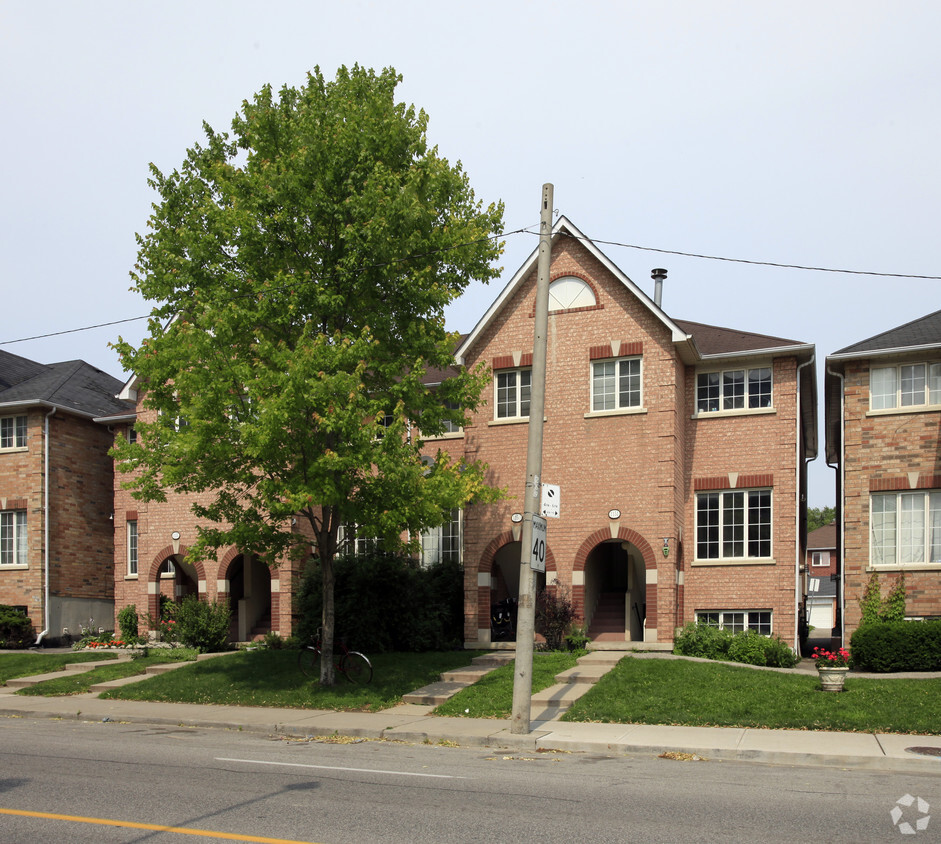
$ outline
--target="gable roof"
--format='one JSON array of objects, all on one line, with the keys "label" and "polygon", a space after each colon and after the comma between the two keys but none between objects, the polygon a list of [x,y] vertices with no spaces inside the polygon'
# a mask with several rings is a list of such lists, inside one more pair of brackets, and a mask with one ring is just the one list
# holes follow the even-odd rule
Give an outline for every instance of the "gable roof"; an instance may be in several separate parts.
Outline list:
[{"label": "gable roof", "polygon": [[0,409],[17,407],[22,408],[38,405],[51,408],[59,408],[88,418],[126,413],[129,405],[118,400],[116,395],[122,386],[122,382],[85,362],[78,360],[49,364],[43,364],[0,350]]},{"label": "gable roof", "polygon": [[692,336],[703,358],[718,356],[723,357],[772,351],[779,353],[785,350],[797,353],[801,351],[812,351],[814,346],[802,342],[756,333],[704,324],[691,321],[676,319],[675,323]]},{"label": "gable roof", "polygon": [[836,540],[836,521],[824,525],[807,534],[806,550],[834,549],[837,547]]},{"label": "gable roof", "polygon": [[941,348],[941,310],[935,312],[846,347],[828,356],[828,360],[849,357],[868,356],[872,354],[888,354],[924,348],[928,349]]}]

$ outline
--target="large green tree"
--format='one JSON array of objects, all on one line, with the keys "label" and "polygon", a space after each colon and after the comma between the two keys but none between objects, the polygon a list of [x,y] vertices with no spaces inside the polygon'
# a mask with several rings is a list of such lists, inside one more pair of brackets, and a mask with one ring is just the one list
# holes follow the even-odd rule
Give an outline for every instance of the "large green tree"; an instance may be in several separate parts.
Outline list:
[{"label": "large green tree", "polygon": [[[459,424],[480,401],[487,373],[463,371],[430,391],[422,381],[427,369],[444,369],[453,363],[454,337],[445,330],[444,310],[473,280],[490,281],[500,249],[503,203],[482,207],[459,164],[451,164],[426,143],[426,113],[395,101],[397,73],[352,67],[327,80],[315,69],[303,87],[265,88],[243,104],[227,134],[204,125],[206,140],[188,150],[182,167],[166,175],[152,165],[150,183],[159,195],[132,274],[136,289],[154,303],[147,337],[137,348],[122,340],[115,343],[125,367],[139,378],[149,418],[139,422],[137,443],[117,442],[114,452],[137,498],[162,501],[167,491],[203,494],[193,513],[210,524],[200,529],[190,555],[205,558],[232,544],[275,565],[287,556],[305,557],[314,544],[324,576],[322,682],[333,683],[334,565],[341,525],[356,525],[361,532],[396,544],[442,522],[446,511],[498,495],[485,483],[485,466],[447,458],[422,459],[422,435],[440,433],[448,421]],[[292,521],[307,525],[307,539]]]}]

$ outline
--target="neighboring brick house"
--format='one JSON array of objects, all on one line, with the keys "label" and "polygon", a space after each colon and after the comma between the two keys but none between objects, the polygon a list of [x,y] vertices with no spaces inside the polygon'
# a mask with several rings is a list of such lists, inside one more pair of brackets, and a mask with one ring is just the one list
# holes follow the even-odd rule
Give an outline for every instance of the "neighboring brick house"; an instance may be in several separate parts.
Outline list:
[{"label": "neighboring brick house", "polygon": [[[226,600],[232,611],[231,641],[247,641],[271,630],[287,637],[293,633],[292,597],[299,566],[289,561],[274,569],[234,546],[220,550],[214,560],[192,562],[186,559],[188,549],[197,537],[197,521],[190,509],[199,496],[167,492],[165,502],[145,502],[136,500],[122,485],[127,477],[114,471],[114,518],[112,576],[116,608],[134,605],[140,617],[158,619],[161,595],[173,601],[193,593],[208,601]],[[155,412],[143,407],[143,394],[135,377],[121,389],[120,397],[130,403],[132,410],[119,419],[111,420],[120,436],[134,437],[134,421]]]},{"label": "neighboring brick house", "polygon": [[115,396],[122,382],[80,360],[43,364],[0,350],[0,603],[24,608],[43,642],[61,639],[67,627],[70,636],[78,636],[82,625],[111,629],[114,610],[113,557],[113,462],[108,453],[114,435],[95,418],[120,412],[125,407]]},{"label": "neighboring brick house", "polygon": [[806,618],[814,639],[826,639],[828,646],[834,630],[839,625],[838,596],[837,584],[839,576],[837,549],[837,525],[833,522],[808,533],[807,538],[804,574]]},{"label": "neighboring brick house", "polygon": [[[816,456],[816,385],[811,344],[671,318],[564,217],[553,228],[542,481],[560,487],[560,517],[548,519],[547,578],[569,589],[579,616],[597,644],[624,648],[625,642],[672,643],[675,628],[694,619],[779,635],[796,648],[806,510],[806,461]],[[487,647],[491,642],[491,608],[501,600],[518,597],[522,496],[525,479],[536,272],[535,251],[456,350],[457,363],[471,368],[482,362],[493,368],[493,390],[464,430],[427,443],[489,464],[489,483],[507,489],[510,497],[493,505],[469,507],[463,516],[463,561],[465,572],[465,638],[467,647]]]},{"label": "neighboring brick house", "polygon": [[827,462],[837,468],[839,549],[842,562],[845,642],[860,623],[859,600],[872,574],[878,573],[884,595],[904,571],[909,617],[941,616],[941,310],[931,314],[852,345],[827,356],[825,400]]}]

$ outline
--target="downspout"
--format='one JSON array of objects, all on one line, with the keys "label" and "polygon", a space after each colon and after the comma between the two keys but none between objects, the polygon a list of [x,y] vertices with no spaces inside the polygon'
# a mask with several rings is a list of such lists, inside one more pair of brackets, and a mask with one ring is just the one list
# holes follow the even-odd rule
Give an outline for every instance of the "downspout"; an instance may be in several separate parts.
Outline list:
[{"label": "downspout", "polygon": [[[800,574],[801,560],[801,550],[800,535],[801,531],[800,516],[801,511],[800,502],[800,476],[798,471],[795,487],[795,514],[796,536],[795,559],[795,621],[798,620],[800,609],[800,599],[802,594]],[[801,418],[801,370],[815,363],[815,353],[812,353],[809,360],[797,366],[796,373],[797,407],[796,418],[796,450],[795,471],[803,461],[805,466],[809,460],[805,461],[802,455]],[[794,640],[794,652],[800,655],[799,623],[795,625]]]},{"label": "downspout", "polygon": [[[840,444],[839,487],[840,499],[837,503],[839,507],[839,538],[838,561],[839,568],[838,593],[838,608],[840,615],[840,644],[845,647],[845,426],[845,378],[844,374],[827,367],[827,372],[840,380]],[[838,468],[828,461],[827,465],[833,468]]]},{"label": "downspout", "polygon": [[57,408],[53,407],[51,411],[46,414],[44,425],[44,467],[43,484],[44,556],[44,629],[39,634],[33,646],[39,646],[44,638],[49,632],[51,621],[50,598],[50,581],[49,577],[50,569],[49,540],[49,469],[50,455],[49,420],[56,412]]}]

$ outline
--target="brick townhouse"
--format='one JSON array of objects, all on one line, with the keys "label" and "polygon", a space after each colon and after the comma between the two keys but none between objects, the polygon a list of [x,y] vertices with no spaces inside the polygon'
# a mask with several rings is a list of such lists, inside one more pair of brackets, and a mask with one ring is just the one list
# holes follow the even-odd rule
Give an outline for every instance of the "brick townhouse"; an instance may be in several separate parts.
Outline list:
[{"label": "brick townhouse", "polygon": [[111,628],[114,610],[113,565],[113,462],[108,453],[114,438],[107,425],[95,421],[96,417],[112,415],[125,409],[116,396],[122,382],[80,360],[43,364],[0,350],[0,603],[24,608],[43,642],[62,639],[64,630],[77,637],[83,624]]},{"label": "brick townhouse", "polygon": [[859,600],[872,574],[878,573],[884,595],[904,572],[908,613],[910,617],[941,617],[941,310],[836,351],[826,359],[825,404],[827,462],[837,468],[838,541],[843,573],[844,638],[847,642],[860,621]]},{"label": "brick townhouse", "polygon": [[[659,293],[652,300],[567,219],[561,218],[553,228],[542,481],[559,487],[559,518],[549,518],[546,578],[566,588],[597,646],[624,647],[624,642],[671,644],[676,627],[695,619],[777,635],[796,647],[806,503],[806,462],[816,455],[816,385],[811,344],[671,318],[661,306]],[[536,272],[535,251],[456,350],[457,364],[472,367],[483,361],[493,369],[492,389],[464,429],[427,443],[488,463],[490,483],[508,489],[508,498],[494,505],[471,506],[448,530],[453,537],[461,527],[465,576],[465,637],[467,648],[492,646],[492,607],[518,597],[522,498],[525,479]]]}]

